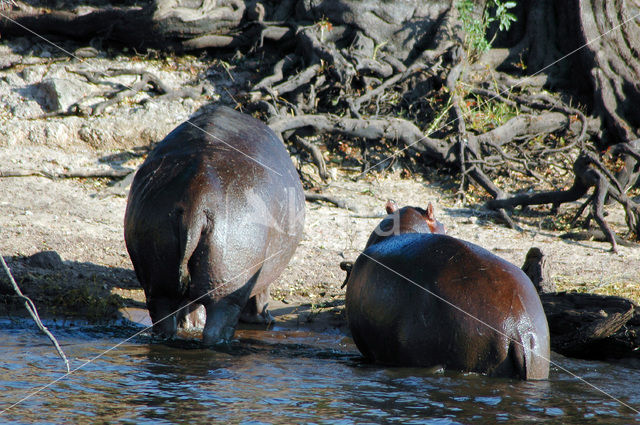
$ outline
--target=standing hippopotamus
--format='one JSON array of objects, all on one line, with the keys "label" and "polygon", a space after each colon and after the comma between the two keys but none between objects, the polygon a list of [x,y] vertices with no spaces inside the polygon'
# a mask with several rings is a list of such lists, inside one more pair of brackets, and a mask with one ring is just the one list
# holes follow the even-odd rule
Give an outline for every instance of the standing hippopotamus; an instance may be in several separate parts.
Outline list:
[{"label": "standing hippopotamus", "polygon": [[411,207],[399,208],[391,201],[387,206],[388,216],[379,225],[369,239],[366,248],[354,264],[347,282],[346,311],[349,325],[356,345],[366,358],[383,364],[424,366],[482,373],[493,376],[544,379],[548,378],[550,349],[548,326],[541,302],[532,283],[519,268],[476,245],[443,234],[445,228],[435,219],[431,203],[427,210]]},{"label": "standing hippopotamus", "polygon": [[203,334],[203,343],[210,345],[228,341],[233,335],[239,318],[251,321],[267,321],[270,317],[266,309],[270,284],[280,275],[292,256],[303,233],[305,198],[298,175],[283,144],[269,128],[257,119],[225,107],[219,107],[214,112],[204,114],[179,126],[154,148],[136,174],[130,190],[124,221],[126,245],[138,278],[144,290],[155,332],[167,337],[173,337],[181,320],[199,304],[205,306],[206,318]]}]

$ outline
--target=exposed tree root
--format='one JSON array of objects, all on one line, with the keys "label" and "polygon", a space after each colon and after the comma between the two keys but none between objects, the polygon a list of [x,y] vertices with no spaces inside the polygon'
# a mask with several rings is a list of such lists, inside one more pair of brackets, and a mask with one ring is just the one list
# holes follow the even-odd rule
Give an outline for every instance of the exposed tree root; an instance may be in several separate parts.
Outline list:
[{"label": "exposed tree root", "polygon": [[314,193],[305,192],[305,197],[306,201],[313,202],[326,202],[331,204],[339,208],[355,211],[356,209],[354,206],[350,205],[347,201],[337,198],[331,196]]},{"label": "exposed tree root", "polygon": [[[587,197],[591,215],[616,251],[617,241],[602,212],[608,197],[618,202],[625,210],[629,231],[640,236],[638,207],[625,193],[640,178],[640,108],[638,43],[640,30],[630,19],[633,7],[624,2],[570,1],[570,7],[560,8],[551,0],[521,0],[514,11],[519,16],[513,31],[497,37],[503,47],[479,56],[469,52],[458,11],[450,2],[431,2],[429,8],[369,0],[334,2],[308,2],[297,0],[274,2],[155,0],[143,7],[88,9],[81,13],[32,7],[17,1],[11,4],[0,27],[3,38],[27,34],[25,27],[42,34],[55,34],[87,40],[93,37],[139,48],[157,48],[170,51],[199,50],[259,58],[260,74],[246,86],[248,95],[238,101],[250,111],[260,111],[277,134],[309,152],[323,179],[328,178],[316,143],[329,143],[338,136],[360,151],[362,173],[390,164],[398,157],[412,164],[445,168],[459,177],[459,195],[465,198],[470,182],[481,187],[494,199],[486,203],[511,227],[518,227],[505,210],[518,206],[550,203],[554,212],[561,204]],[[156,96],[198,96],[200,88],[172,92],[153,75],[141,72],[135,85],[105,93],[106,100],[88,108],[63,112],[83,115],[100,114],[111,105],[146,89]],[[523,179],[557,188],[567,183],[548,176],[556,171],[573,173],[573,185],[568,190],[548,190],[512,196],[500,181],[505,176]],[[624,167],[614,174],[596,153],[614,145],[607,154],[622,156]],[[563,90],[563,96],[542,92],[542,87]],[[492,109],[495,102],[510,109],[505,113]],[[100,85],[100,77],[86,73],[86,79]],[[311,144],[303,139],[311,134],[322,136]],[[544,74],[529,77],[525,74],[544,70]],[[137,71],[112,70],[113,75]]]}]

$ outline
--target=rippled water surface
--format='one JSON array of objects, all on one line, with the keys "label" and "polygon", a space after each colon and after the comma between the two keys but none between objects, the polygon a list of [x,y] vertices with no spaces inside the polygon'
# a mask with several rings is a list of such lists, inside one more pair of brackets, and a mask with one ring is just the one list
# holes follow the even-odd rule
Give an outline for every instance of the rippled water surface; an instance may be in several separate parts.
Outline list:
[{"label": "rippled water surface", "polygon": [[[0,414],[0,423],[191,423],[243,423],[247,424],[280,423],[354,424],[373,423],[430,424],[481,423],[588,423],[619,424],[640,423],[640,417],[631,410],[555,367],[548,382],[526,382],[416,369],[375,367],[360,363],[356,348],[343,336],[286,331],[240,331],[235,335],[240,339],[224,352],[203,349],[195,342],[181,342],[170,346],[153,342],[147,335],[138,336],[110,351],[104,352],[141,329],[132,327],[114,328],[83,326],[66,327],[50,325],[71,361],[72,369],[99,355],[104,354],[70,375],[41,390]],[[62,375],[62,363],[46,338],[33,329],[29,322],[3,320],[0,332],[2,411]],[[553,356],[555,362],[636,409],[640,409],[640,370],[606,363],[583,361]]]}]

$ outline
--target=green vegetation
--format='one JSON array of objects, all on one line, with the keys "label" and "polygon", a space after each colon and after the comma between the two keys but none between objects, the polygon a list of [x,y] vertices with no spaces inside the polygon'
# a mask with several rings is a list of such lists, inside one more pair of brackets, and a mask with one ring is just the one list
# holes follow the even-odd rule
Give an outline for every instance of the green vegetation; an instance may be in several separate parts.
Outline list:
[{"label": "green vegetation", "polygon": [[[456,6],[459,12],[463,28],[466,35],[464,42],[469,57],[476,57],[489,50],[499,31],[507,31],[510,27],[511,23],[516,21],[516,16],[508,11],[514,8],[518,4],[514,1],[487,0],[482,11],[479,12],[476,5],[473,0],[459,0]],[[491,39],[487,41],[486,34],[489,27],[493,22],[498,22],[498,29]]]},{"label": "green vegetation", "polygon": [[516,107],[494,100],[485,100],[480,96],[470,94],[460,106],[465,118],[465,122],[468,130],[472,130],[478,133],[483,133],[499,127],[504,124],[510,119],[518,115],[519,111]]}]

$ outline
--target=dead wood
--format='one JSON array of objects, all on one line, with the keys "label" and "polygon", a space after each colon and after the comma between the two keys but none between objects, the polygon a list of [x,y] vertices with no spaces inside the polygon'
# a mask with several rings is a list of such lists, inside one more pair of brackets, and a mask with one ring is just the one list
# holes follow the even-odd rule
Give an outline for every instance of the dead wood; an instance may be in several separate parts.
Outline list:
[{"label": "dead wood", "polygon": [[315,193],[305,192],[305,200],[311,202],[324,202],[329,203],[339,208],[355,211],[358,209],[348,202],[348,201],[331,196],[327,195],[319,194]]},{"label": "dead wood", "polygon": [[[559,237],[563,239],[567,239],[577,241],[591,241],[608,242],[607,236],[599,229],[589,229],[587,230],[575,231],[563,233]],[[629,247],[638,247],[637,243],[634,243],[622,238],[617,235],[614,235],[617,245]]]},{"label": "dead wood", "polygon": [[556,285],[551,276],[550,265],[545,254],[538,247],[533,247],[527,252],[524,264],[521,268],[530,279],[539,293],[547,293],[556,291]]},{"label": "dead wood", "polygon": [[107,170],[72,170],[59,173],[41,170],[8,169],[0,170],[0,177],[28,177],[32,176],[45,177],[52,179],[71,178],[122,178],[136,171],[128,168],[114,168]]},{"label": "dead wood", "polygon": [[631,301],[620,297],[581,293],[559,292],[561,293],[545,293],[540,295],[549,325],[552,350],[564,355],[581,358],[600,359],[637,356],[637,351],[640,346],[640,323],[635,317],[640,317],[637,306]]},{"label": "dead wood", "polygon": [[10,269],[1,255],[0,260],[4,270],[7,275],[12,286],[17,296],[23,300],[26,310],[27,310],[39,329],[51,340],[57,352],[64,362],[66,367],[67,373],[70,373],[69,361],[64,353],[55,337],[41,321],[35,305],[30,298],[24,295],[14,279]]},{"label": "dead wood", "polygon": [[574,169],[575,179],[572,186],[566,190],[542,192],[530,194],[521,194],[505,199],[497,199],[486,202],[487,208],[494,209],[533,205],[552,204],[554,211],[561,203],[576,201],[586,194],[590,187],[594,188],[593,195],[590,199],[591,207],[591,214],[611,245],[612,252],[617,252],[617,242],[614,234],[604,219],[603,209],[605,198],[609,195],[621,204],[625,210],[628,227],[635,231],[640,221],[640,207],[628,198],[621,189],[620,185],[595,156],[588,152],[583,152],[574,163]]},{"label": "dead wood", "polygon": [[314,163],[318,169],[319,176],[325,181],[329,180],[329,175],[323,155],[319,148],[310,142],[308,142],[298,136],[293,138],[295,144],[300,147],[309,152],[312,158]]}]

